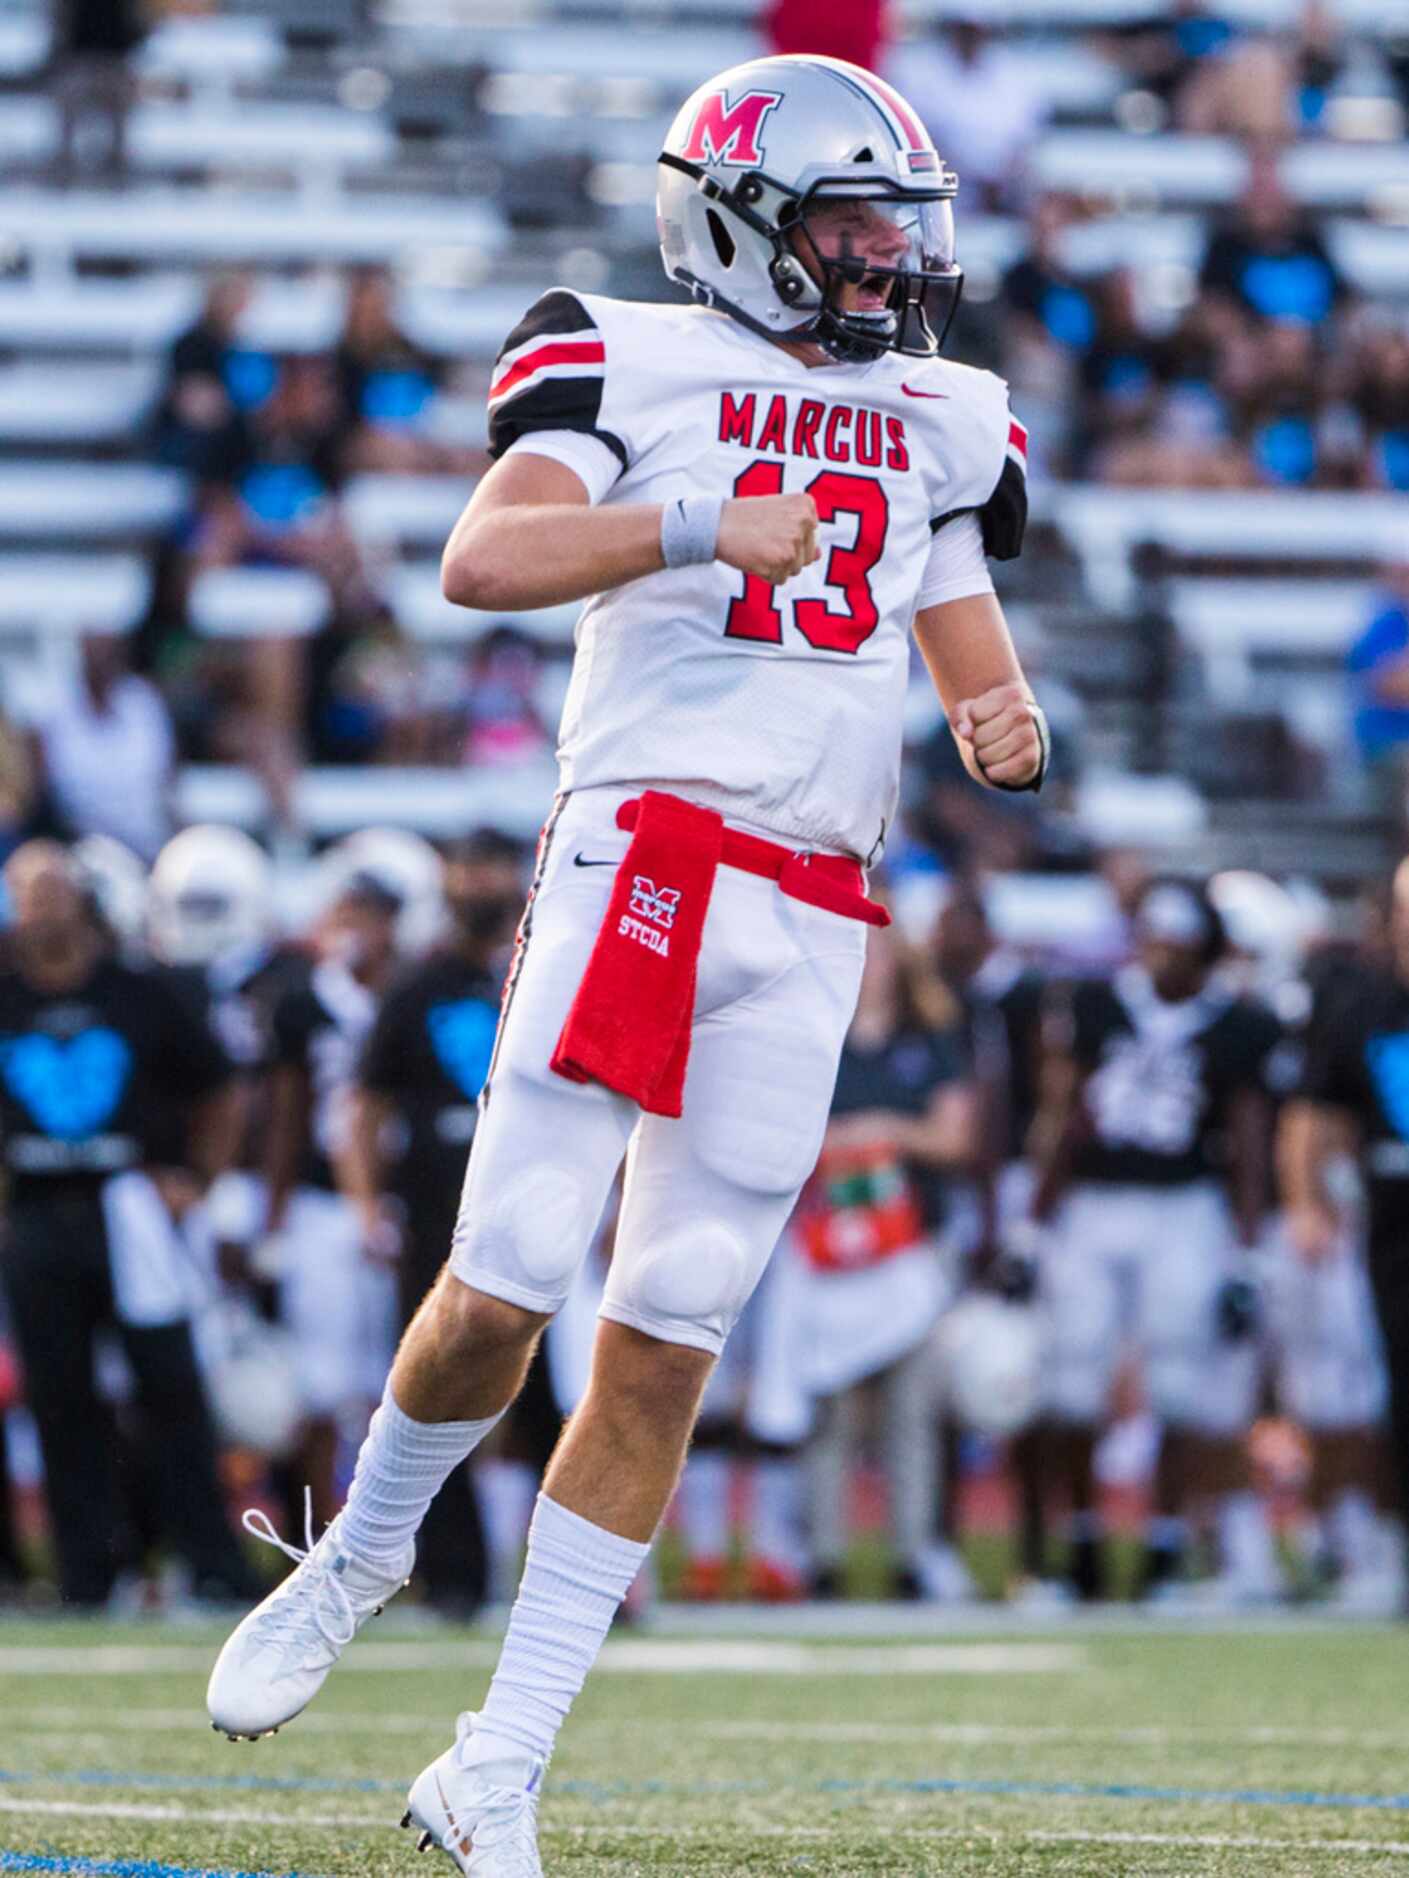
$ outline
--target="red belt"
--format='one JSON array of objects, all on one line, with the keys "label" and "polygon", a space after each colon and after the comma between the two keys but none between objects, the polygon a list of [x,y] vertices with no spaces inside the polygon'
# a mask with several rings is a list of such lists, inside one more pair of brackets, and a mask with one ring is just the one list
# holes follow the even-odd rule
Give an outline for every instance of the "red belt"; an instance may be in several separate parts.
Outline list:
[{"label": "red belt", "polygon": [[[881,905],[867,896],[864,871],[858,862],[843,856],[798,851],[727,826],[723,829],[720,863],[776,882],[783,893],[795,899],[881,928],[891,923],[890,913]],[[615,817],[618,828],[633,832],[639,819],[640,805],[638,797],[621,804]]]}]

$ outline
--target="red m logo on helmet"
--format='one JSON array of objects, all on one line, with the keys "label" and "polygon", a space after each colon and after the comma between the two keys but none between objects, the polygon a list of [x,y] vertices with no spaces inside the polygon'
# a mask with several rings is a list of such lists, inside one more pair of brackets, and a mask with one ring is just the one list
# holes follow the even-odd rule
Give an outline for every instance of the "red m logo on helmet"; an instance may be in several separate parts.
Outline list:
[{"label": "red m logo on helmet", "polygon": [[760,142],[760,129],[767,114],[782,101],[782,94],[751,89],[736,103],[730,104],[726,93],[722,91],[707,96],[697,112],[681,155],[686,160],[698,163],[718,162],[743,166],[761,166],[763,158]]}]

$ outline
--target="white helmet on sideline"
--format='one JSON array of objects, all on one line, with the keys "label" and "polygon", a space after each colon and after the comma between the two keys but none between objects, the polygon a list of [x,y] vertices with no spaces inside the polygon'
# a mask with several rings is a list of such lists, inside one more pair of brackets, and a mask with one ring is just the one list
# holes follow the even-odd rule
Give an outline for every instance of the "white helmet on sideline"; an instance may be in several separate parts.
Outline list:
[{"label": "white helmet on sideline", "polygon": [[236,828],[214,825],[195,825],[175,836],[162,850],[152,872],[149,930],[153,950],[164,963],[181,966],[206,966],[238,948],[256,946],[268,940],[274,928],[272,868],[268,857],[252,838]]},{"label": "white helmet on sideline", "polygon": [[443,890],[444,861],[433,845],[416,833],[392,828],[372,828],[355,833],[334,844],[320,857],[317,900],[320,911],[330,907],[350,881],[358,874],[373,876],[402,902],[396,923],[396,942],[400,950],[416,955],[428,949],[439,936],[445,917]]},{"label": "white helmet on sideline", "polygon": [[989,1435],[1004,1436],[1018,1432],[1032,1420],[1039,1408],[1041,1339],[1036,1310],[1029,1304],[1008,1300],[994,1292],[974,1291],[964,1296],[942,1320],[937,1335],[937,1354],[946,1395],[953,1412],[963,1424]]}]

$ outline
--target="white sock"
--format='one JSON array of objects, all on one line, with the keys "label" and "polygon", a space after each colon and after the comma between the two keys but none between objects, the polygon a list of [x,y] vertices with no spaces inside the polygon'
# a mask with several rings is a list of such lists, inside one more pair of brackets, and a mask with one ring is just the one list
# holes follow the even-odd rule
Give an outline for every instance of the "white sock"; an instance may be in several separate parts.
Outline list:
[{"label": "white sock", "polygon": [[730,1524],[729,1517],[730,1457],[716,1448],[690,1452],[675,1499],[681,1531],[690,1560],[723,1560],[729,1553]]},{"label": "white sock", "polygon": [[1334,1554],[1343,1571],[1351,1576],[1374,1570],[1379,1535],[1375,1507],[1364,1490],[1349,1488],[1339,1492],[1330,1509],[1327,1522],[1328,1534]]},{"label": "white sock", "polygon": [[647,1556],[650,1545],[626,1540],[591,1523],[540,1494],[530,1529],[525,1569],[491,1686],[480,1712],[480,1731],[545,1757],[551,1753],[559,1728],[595,1660],[616,1611]]},{"label": "white sock", "polygon": [[499,1415],[476,1421],[423,1423],[412,1420],[395,1403],[389,1382],[360,1449],[347,1501],[339,1517],[340,1540],[353,1557],[376,1569],[397,1570],[435,1495],[447,1479],[497,1423]]},{"label": "white sock", "polygon": [[793,1570],[806,1570],[809,1560],[805,1534],[802,1500],[803,1476],[800,1462],[795,1456],[758,1459],[753,1469],[752,1548],[754,1554]]},{"label": "white sock", "polygon": [[526,1463],[489,1456],[477,1463],[475,1472],[490,1564],[491,1595],[497,1600],[510,1598],[517,1581],[520,1560],[536,1496],[538,1480],[536,1470]]},{"label": "white sock", "polygon": [[1217,1509],[1217,1525],[1222,1569],[1224,1573],[1246,1584],[1271,1589],[1279,1584],[1281,1575],[1272,1534],[1261,1498],[1250,1490],[1241,1490],[1224,1496]]}]

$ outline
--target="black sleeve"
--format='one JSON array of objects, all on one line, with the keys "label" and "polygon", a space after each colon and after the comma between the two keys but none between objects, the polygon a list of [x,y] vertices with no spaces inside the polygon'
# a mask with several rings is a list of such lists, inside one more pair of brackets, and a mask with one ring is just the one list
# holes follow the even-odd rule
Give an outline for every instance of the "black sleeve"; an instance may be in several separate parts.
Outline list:
[{"label": "black sleeve", "polygon": [[1005,457],[998,483],[980,512],[983,541],[986,554],[996,560],[1012,560],[1020,554],[1027,521],[1028,503],[1025,471],[1010,451]]},{"label": "black sleeve", "polygon": [[1321,1027],[1308,1043],[1301,1081],[1296,1093],[1303,1100],[1346,1109],[1361,1117],[1367,1107],[1361,1061],[1356,1045],[1360,1039],[1339,1028]]},{"label": "black sleeve", "polygon": [[1266,1090],[1268,1086],[1268,1064],[1281,1039],[1281,1029],[1271,1012],[1256,1004],[1249,1003],[1239,1013],[1239,1022],[1233,1033],[1231,1056],[1232,1080],[1235,1086]]},{"label": "black sleeve", "polygon": [[393,1094],[407,1086],[410,1057],[407,1020],[412,1014],[412,996],[409,990],[393,990],[384,1000],[363,1045],[358,1064],[357,1080],[364,1088],[378,1093]]},{"label": "black sleeve", "polygon": [[489,451],[496,460],[516,441],[539,430],[579,431],[603,442],[627,466],[627,448],[620,438],[602,427],[600,420],[606,368],[605,348],[599,328],[576,295],[556,288],[540,298],[509,335],[499,355],[489,393]]}]

